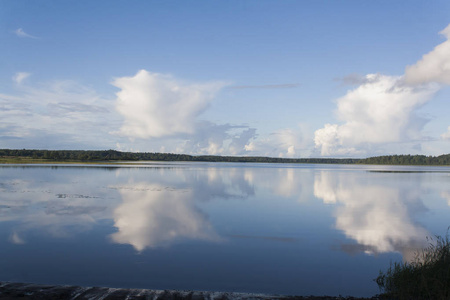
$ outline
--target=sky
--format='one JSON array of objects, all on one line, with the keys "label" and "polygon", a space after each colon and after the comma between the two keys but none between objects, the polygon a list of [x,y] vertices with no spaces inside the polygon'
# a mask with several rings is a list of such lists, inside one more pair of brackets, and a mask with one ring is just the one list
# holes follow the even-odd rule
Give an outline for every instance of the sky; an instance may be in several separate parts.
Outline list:
[{"label": "sky", "polygon": [[225,155],[288,157],[363,157],[394,154],[442,155],[450,152],[450,1],[348,1],[267,1],[170,1],[0,0],[0,147],[13,149],[98,150],[114,149],[122,151]]}]

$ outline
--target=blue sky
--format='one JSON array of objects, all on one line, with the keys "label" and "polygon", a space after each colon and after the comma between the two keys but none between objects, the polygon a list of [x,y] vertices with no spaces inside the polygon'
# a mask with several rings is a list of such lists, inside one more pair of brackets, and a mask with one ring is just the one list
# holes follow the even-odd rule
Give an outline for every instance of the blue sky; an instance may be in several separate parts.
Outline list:
[{"label": "blue sky", "polygon": [[114,149],[126,151],[165,152],[226,155],[261,155],[287,157],[360,157],[389,154],[415,154],[438,155],[450,152],[450,41],[450,1],[119,1],[42,1],[0,0],[0,148],[65,149]]}]

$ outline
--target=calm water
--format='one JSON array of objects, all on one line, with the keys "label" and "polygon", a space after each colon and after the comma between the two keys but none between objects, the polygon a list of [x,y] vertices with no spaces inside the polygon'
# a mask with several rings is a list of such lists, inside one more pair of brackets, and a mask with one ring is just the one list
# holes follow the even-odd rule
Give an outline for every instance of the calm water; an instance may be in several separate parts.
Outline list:
[{"label": "calm water", "polygon": [[148,163],[149,164],[115,166],[93,165],[82,166],[62,165],[0,166],[0,280],[7,281],[163,289],[187,289],[311,295],[338,295],[369,296],[379,292],[373,280],[381,269],[386,269],[390,262],[411,259],[415,250],[427,244],[426,236],[444,235],[450,223],[450,167],[408,167],[268,164]]}]

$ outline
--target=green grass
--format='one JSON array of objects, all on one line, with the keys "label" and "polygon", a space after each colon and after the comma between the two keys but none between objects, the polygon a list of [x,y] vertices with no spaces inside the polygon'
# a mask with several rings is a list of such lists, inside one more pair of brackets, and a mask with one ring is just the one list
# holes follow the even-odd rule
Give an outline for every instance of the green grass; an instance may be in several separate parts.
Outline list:
[{"label": "green grass", "polygon": [[412,262],[398,263],[391,264],[386,272],[380,271],[379,275],[375,280],[382,292],[383,298],[392,299],[450,299],[450,248],[449,231],[444,237],[437,236],[436,239],[429,239],[429,246],[423,250],[416,253],[416,257]]}]

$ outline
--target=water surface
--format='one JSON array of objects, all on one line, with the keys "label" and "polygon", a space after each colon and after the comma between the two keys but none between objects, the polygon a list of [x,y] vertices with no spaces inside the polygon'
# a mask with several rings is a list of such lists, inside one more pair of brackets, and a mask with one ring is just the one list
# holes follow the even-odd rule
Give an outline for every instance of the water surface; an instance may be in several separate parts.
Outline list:
[{"label": "water surface", "polygon": [[450,167],[413,167],[287,164],[181,163],[142,163],[118,165],[0,165],[0,280],[38,283],[161,289],[182,289],[310,295],[337,295],[370,296],[379,291],[373,280],[381,269],[386,269],[391,261],[411,260],[416,249],[426,246],[426,237],[445,233],[450,223]]}]

